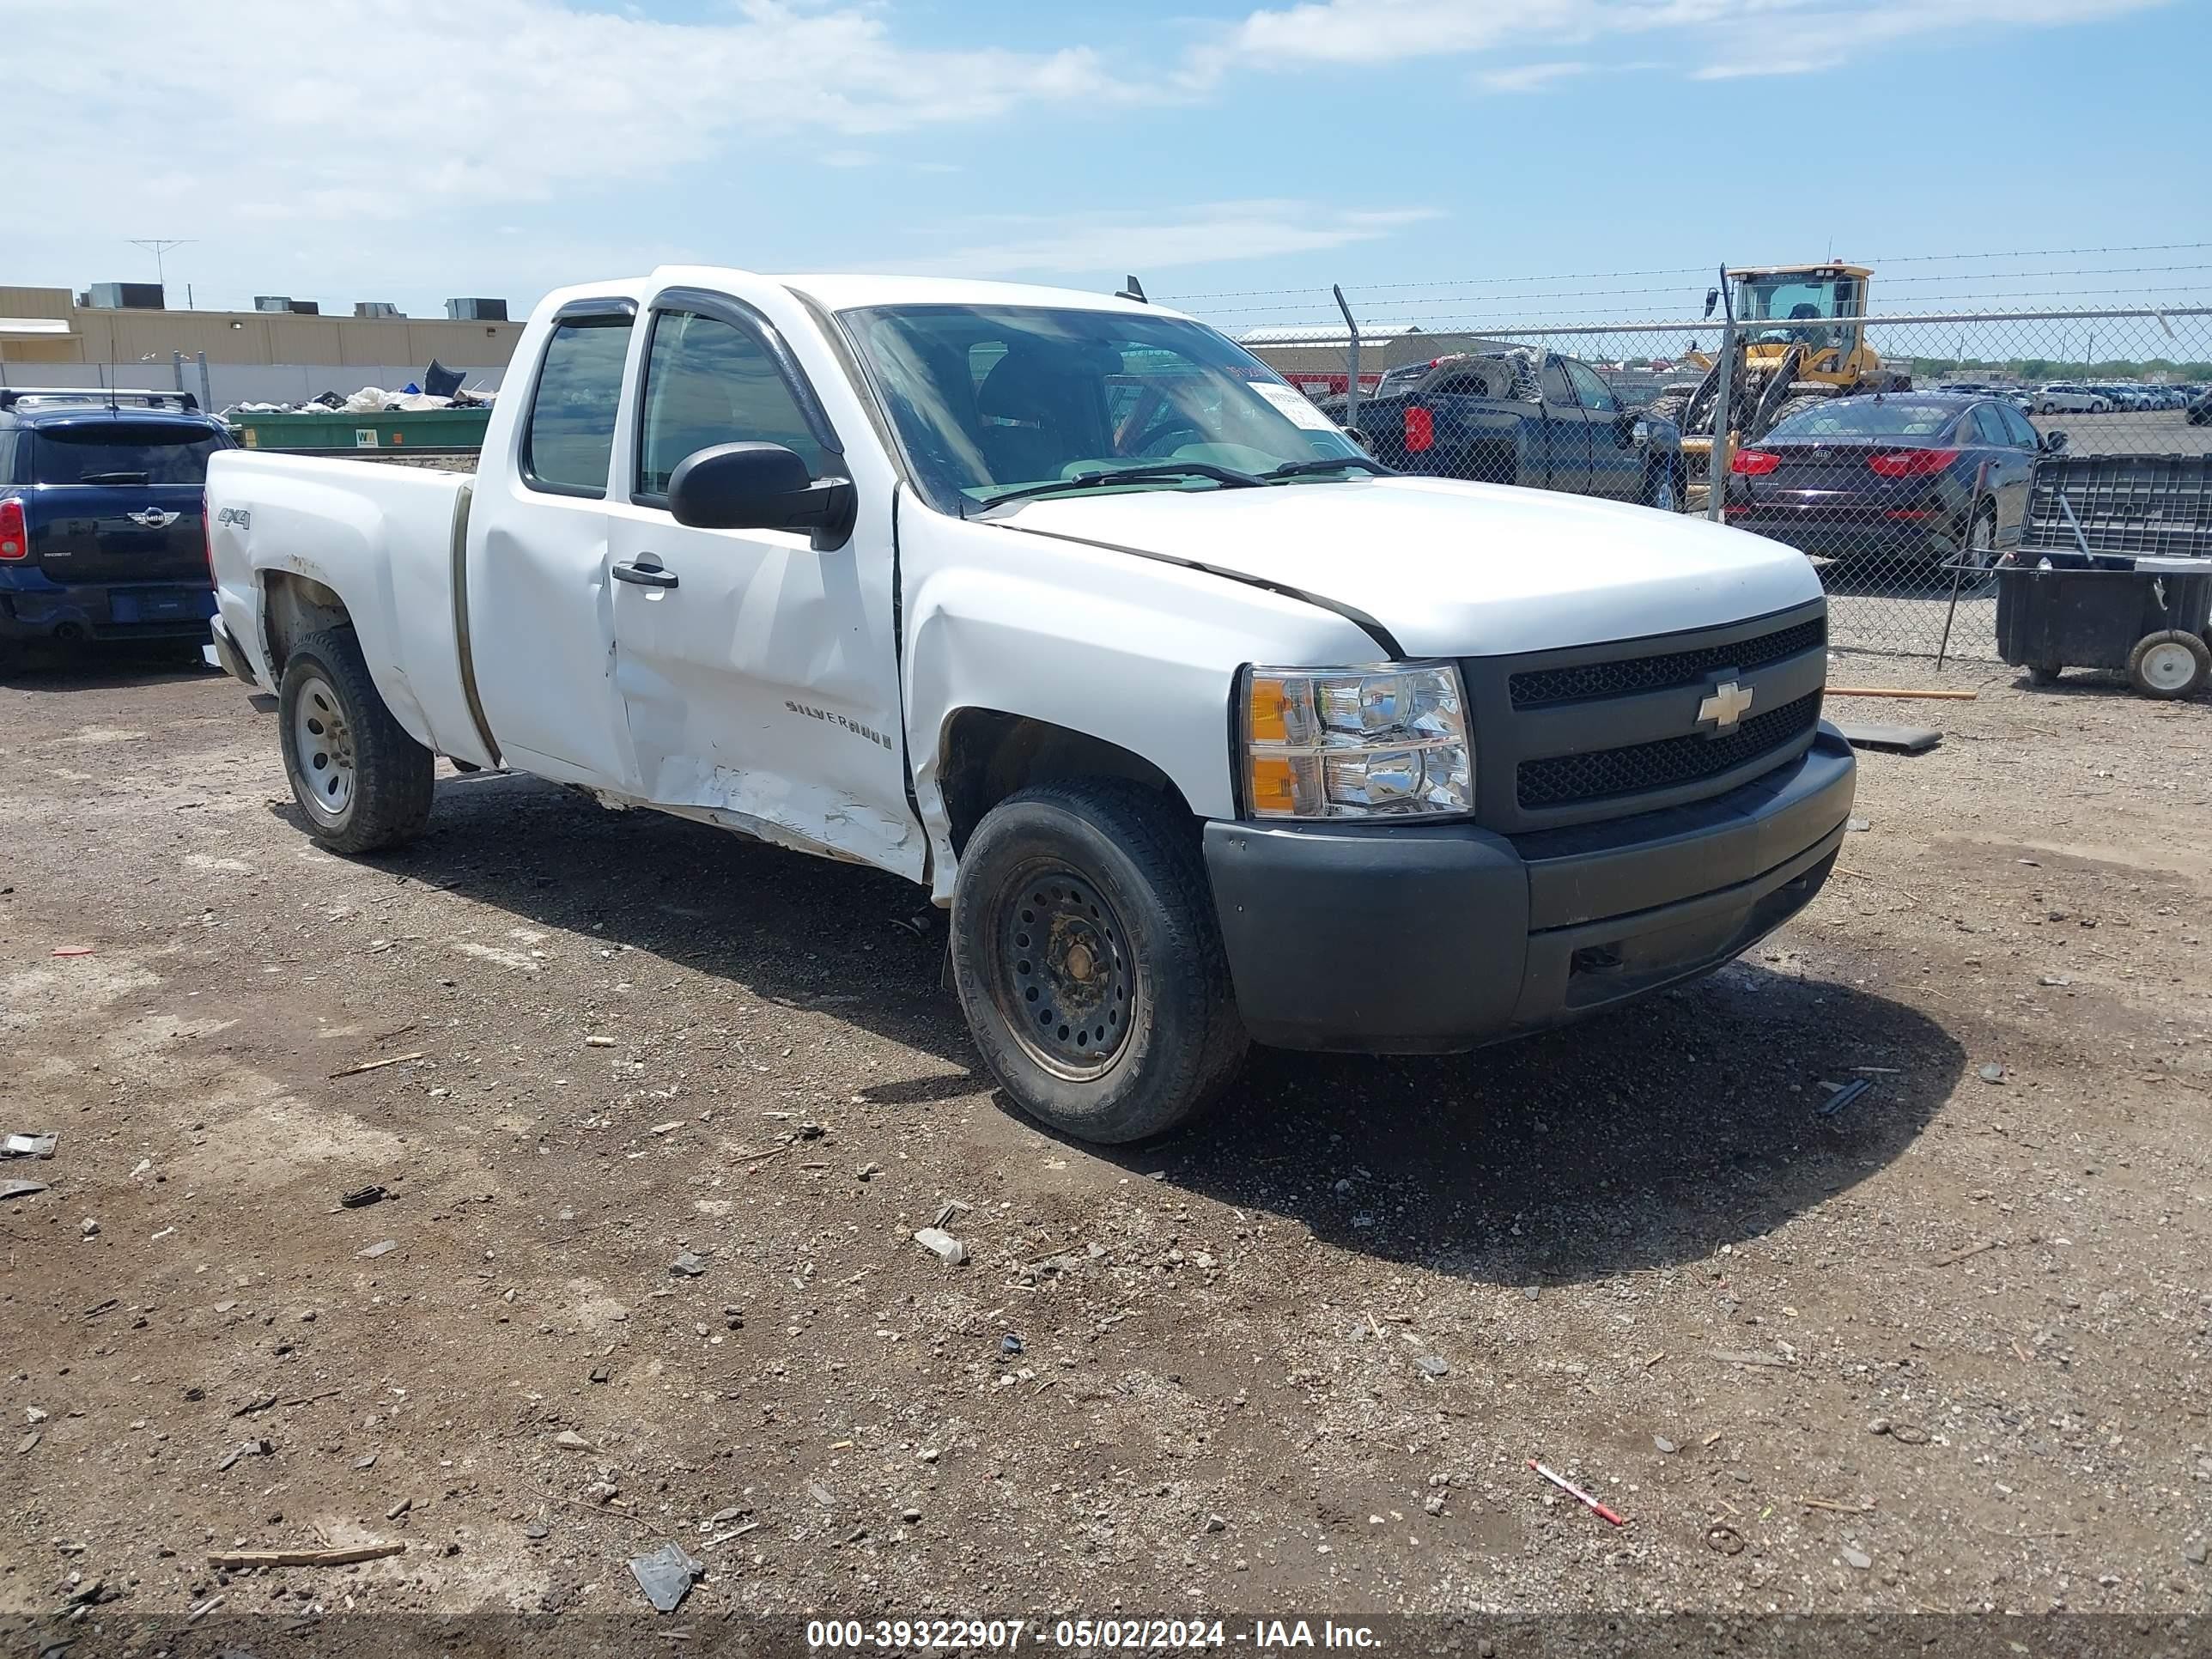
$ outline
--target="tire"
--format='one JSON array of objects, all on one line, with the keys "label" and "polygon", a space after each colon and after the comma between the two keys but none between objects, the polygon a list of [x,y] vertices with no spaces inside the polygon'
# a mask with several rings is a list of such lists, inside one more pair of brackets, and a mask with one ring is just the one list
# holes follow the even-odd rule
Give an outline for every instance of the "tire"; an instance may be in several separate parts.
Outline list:
[{"label": "tire", "polygon": [[2063,672],[2063,665],[2053,663],[2031,665],[2028,668],[2028,677],[2032,685],[2045,687],[2058,684]]},{"label": "tire", "polygon": [[1647,422],[1667,421],[1680,428],[1681,416],[1696,389],[1692,387],[1687,389],[1668,388],[1651,402],[1642,412]]},{"label": "tire", "polygon": [[1681,511],[1683,493],[1680,465],[1678,461],[1670,459],[1650,469],[1642,494],[1643,504],[1659,511],[1674,513]]},{"label": "tire", "polygon": [[1832,399],[1832,393],[1826,391],[1814,393],[1797,394],[1793,386],[1793,395],[1784,401],[1776,410],[1774,420],[1766,430],[1771,433],[1773,428],[1800,412],[1825,404]]},{"label": "tire", "polygon": [[355,854],[396,847],[419,833],[430,814],[434,786],[434,757],[398,725],[375,688],[351,627],[343,627],[310,634],[290,650],[280,684],[278,712],[285,767],[293,792],[316,841],[337,853]]},{"label": "tire", "polygon": [[962,856],[952,910],[951,956],[954,985],[984,1060],[1017,1107],[1054,1130],[1091,1143],[1115,1145],[1156,1137],[1187,1122],[1209,1104],[1235,1074],[1249,1042],[1238,1016],[1199,844],[1189,823],[1154,792],[1125,780],[1095,779],[1042,783],[1010,796],[983,817]]},{"label": "tire", "polygon": [[2161,630],[2140,639],[2130,653],[2126,670],[2131,684],[2140,695],[2164,701],[2189,696],[2202,690],[2212,676],[2212,649],[2199,635],[2184,630]]},{"label": "tire", "polygon": [[1996,546],[1997,514],[1993,504],[1978,510],[1954,562],[1969,566],[1968,572],[1960,578],[1961,594],[1976,595],[1987,592],[1994,581],[1993,571],[2000,555]]}]

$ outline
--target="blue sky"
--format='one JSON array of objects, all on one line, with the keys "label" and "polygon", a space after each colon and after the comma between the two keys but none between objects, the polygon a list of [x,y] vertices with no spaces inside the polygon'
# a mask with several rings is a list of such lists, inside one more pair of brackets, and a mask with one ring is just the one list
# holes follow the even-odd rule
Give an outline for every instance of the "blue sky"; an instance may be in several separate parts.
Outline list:
[{"label": "blue sky", "polygon": [[[1729,260],[2185,245],[2211,241],[2203,76],[2212,36],[2203,0],[642,0],[633,5],[565,0],[325,0],[309,8],[285,0],[0,0],[19,168],[0,283],[72,284],[153,274],[130,237],[195,238],[167,258],[173,301],[240,306],[261,291],[434,313],[449,294],[503,295],[520,308],[551,285],[682,258],[791,270],[878,266],[1101,286],[1137,270],[1157,297],[1310,289],[1298,296],[1194,300],[1192,308],[1254,321],[1308,315],[1329,281],[1407,313],[1425,301],[1471,313],[1638,310],[1678,313],[1696,269]],[[2129,270],[2208,262],[2203,248],[2089,259],[2095,278],[2030,278],[2082,259],[1886,266],[1890,307],[1957,300],[2008,270],[2010,290],[2206,290],[2203,270]]]}]

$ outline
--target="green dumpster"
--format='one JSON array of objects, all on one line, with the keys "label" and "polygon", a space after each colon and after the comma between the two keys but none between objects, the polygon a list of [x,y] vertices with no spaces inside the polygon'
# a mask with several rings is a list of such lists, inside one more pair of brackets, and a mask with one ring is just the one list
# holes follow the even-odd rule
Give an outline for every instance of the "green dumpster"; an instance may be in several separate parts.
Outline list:
[{"label": "green dumpster", "polygon": [[485,408],[356,414],[247,413],[235,417],[231,425],[241,445],[248,448],[306,452],[363,449],[480,450],[491,411]]}]

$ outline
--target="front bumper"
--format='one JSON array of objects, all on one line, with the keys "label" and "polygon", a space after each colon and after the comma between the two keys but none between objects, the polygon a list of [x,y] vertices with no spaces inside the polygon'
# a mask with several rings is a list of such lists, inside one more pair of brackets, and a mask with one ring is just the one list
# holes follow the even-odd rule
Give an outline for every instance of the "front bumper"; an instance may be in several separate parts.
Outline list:
[{"label": "front bumper", "polygon": [[1853,752],[1835,728],[1823,723],[1809,750],[1771,772],[1713,799],[1603,823],[1508,837],[1473,825],[1272,825],[1218,820],[1206,824],[1204,847],[1241,1015],[1256,1041],[1286,1048],[1377,1053],[1460,1051],[1580,1018],[1720,967],[1802,908],[1824,883],[1845,831],[1856,783]]},{"label": "front bumper", "polygon": [[0,584],[0,638],[23,641],[61,638],[123,640],[193,636],[202,631],[215,610],[215,592],[204,582],[148,582],[59,584],[27,579]]}]

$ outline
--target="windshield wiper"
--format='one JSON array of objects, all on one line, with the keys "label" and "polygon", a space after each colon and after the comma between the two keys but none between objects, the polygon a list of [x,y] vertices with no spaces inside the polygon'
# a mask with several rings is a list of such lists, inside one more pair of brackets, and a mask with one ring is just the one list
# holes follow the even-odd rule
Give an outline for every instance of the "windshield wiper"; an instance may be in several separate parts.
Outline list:
[{"label": "windshield wiper", "polygon": [[1204,461],[1164,463],[1124,468],[1092,470],[1067,477],[1014,488],[993,496],[981,504],[986,507],[1048,494],[1129,482],[1145,482],[1197,476],[1210,478],[1226,487],[1257,487],[1263,480],[1251,475]]},{"label": "windshield wiper", "polygon": [[82,474],[78,479],[79,483],[89,484],[143,484],[149,482],[149,475],[144,471],[112,471]]},{"label": "windshield wiper", "polygon": [[1357,467],[1376,476],[1397,476],[1395,470],[1365,455],[1321,458],[1288,462],[1259,475],[1262,482],[1278,482]]}]

